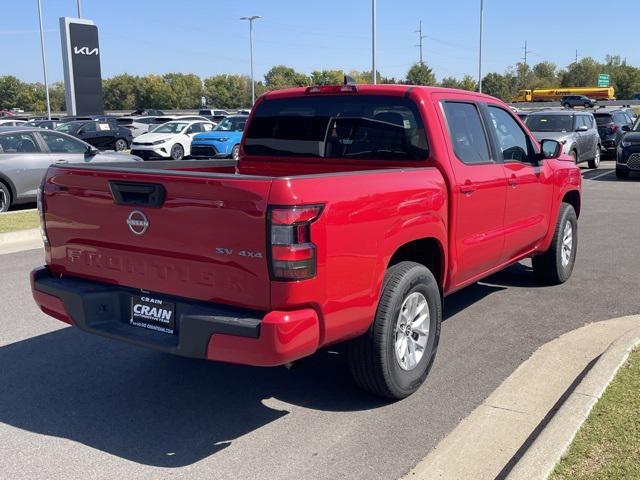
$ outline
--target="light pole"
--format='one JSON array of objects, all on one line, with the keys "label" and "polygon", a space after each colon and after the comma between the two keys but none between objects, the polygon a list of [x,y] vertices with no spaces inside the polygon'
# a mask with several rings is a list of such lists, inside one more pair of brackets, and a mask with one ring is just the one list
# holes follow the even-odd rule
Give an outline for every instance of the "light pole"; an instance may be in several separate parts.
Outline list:
[{"label": "light pole", "polygon": [[263,17],[255,15],[253,16],[245,17],[241,17],[240,20],[245,20],[249,21],[250,29],[250,57],[251,95],[252,101],[251,105],[255,104],[255,84],[254,79],[253,56],[253,21]]},{"label": "light pole", "polygon": [[480,0],[480,13],[479,46],[479,53],[478,76],[478,87],[479,93],[482,93],[482,59],[483,37],[483,6],[484,0]]},{"label": "light pole", "polygon": [[51,113],[50,100],[49,96],[47,74],[45,52],[44,33],[43,29],[42,12],[41,0],[38,0],[38,12],[39,20],[40,36],[41,48],[43,71],[44,83],[46,99],[47,113],[48,119],[51,120]]},{"label": "light pole", "polygon": [[372,0],[372,83],[377,85],[376,64],[376,0]]},{"label": "light pole", "polygon": [[77,18],[82,18],[81,4],[81,0],[77,0]]}]

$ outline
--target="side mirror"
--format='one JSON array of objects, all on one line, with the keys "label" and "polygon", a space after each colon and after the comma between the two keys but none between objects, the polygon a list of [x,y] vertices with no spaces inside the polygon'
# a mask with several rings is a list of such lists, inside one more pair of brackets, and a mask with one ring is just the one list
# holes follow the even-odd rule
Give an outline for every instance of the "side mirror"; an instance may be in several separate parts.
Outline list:
[{"label": "side mirror", "polygon": [[632,131],[631,130],[631,127],[628,125],[624,125],[621,127],[621,131],[628,132]]},{"label": "side mirror", "polygon": [[588,127],[586,125],[582,125],[576,129],[576,132],[583,132],[588,131]]},{"label": "side mirror", "polygon": [[92,155],[90,156],[96,155],[100,152],[99,151],[96,147],[92,146],[89,146],[86,151],[87,155]]},{"label": "side mirror", "polygon": [[562,151],[562,144],[555,140],[549,139],[545,139],[541,141],[541,155],[542,159],[556,159],[561,155]]}]

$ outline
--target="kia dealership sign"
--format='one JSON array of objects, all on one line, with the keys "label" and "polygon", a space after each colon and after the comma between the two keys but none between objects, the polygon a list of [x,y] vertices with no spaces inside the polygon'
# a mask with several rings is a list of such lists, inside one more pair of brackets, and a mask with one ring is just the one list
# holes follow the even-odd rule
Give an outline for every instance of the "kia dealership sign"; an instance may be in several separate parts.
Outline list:
[{"label": "kia dealership sign", "polygon": [[67,113],[71,115],[95,115],[104,113],[100,59],[100,53],[97,27],[92,21],[83,19],[63,17],[60,21]]}]

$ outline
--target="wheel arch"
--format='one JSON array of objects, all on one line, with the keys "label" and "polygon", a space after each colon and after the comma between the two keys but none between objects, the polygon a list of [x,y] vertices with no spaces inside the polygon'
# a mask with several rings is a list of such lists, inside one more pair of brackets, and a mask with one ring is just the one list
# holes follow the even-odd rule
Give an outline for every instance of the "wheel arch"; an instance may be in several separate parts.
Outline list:
[{"label": "wheel arch", "polygon": [[439,240],[433,237],[425,237],[419,239],[413,240],[397,247],[391,256],[387,265],[387,269],[398,263],[405,261],[412,261],[426,266],[433,274],[442,292],[444,286],[446,269],[445,264],[446,259],[443,246]]},{"label": "wheel arch", "polygon": [[576,190],[570,190],[564,194],[562,199],[562,203],[567,203],[573,206],[577,217],[580,217],[581,201],[580,193]]},{"label": "wheel arch", "polygon": [[14,202],[17,198],[17,191],[14,183],[5,175],[1,173],[0,174],[0,183],[2,183],[6,185],[9,189],[12,199]]}]

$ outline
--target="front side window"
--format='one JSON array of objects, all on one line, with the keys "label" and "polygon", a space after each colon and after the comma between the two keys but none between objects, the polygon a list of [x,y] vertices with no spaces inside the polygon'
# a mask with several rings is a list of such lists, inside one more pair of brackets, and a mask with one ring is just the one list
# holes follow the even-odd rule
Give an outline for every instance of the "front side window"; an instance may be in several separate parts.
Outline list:
[{"label": "front side window", "polygon": [[493,106],[489,106],[489,114],[491,118],[491,124],[495,132],[504,161],[516,161],[525,162],[529,161],[529,143],[526,135],[513,118],[505,110]]},{"label": "front side window", "polygon": [[66,137],[66,136],[51,132],[41,132],[40,134],[47,145],[48,148],[51,153],[87,153],[87,146],[83,143],[72,138]]},{"label": "front side window", "polygon": [[41,151],[33,135],[29,133],[17,133],[11,134],[0,135],[0,153],[37,153]]},{"label": "front side window", "polygon": [[422,160],[428,158],[428,151],[425,130],[415,104],[408,99],[400,97],[365,95],[306,95],[299,97],[269,100],[261,103],[257,108],[246,132],[245,151],[248,155],[271,156],[297,156],[329,158],[400,160]]},{"label": "front side window", "polygon": [[479,112],[476,106],[471,103],[453,102],[444,102],[443,107],[454,152],[460,161],[466,164],[479,164],[491,162],[490,153],[487,138],[481,121]]}]

